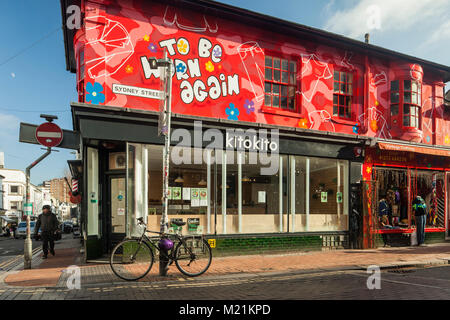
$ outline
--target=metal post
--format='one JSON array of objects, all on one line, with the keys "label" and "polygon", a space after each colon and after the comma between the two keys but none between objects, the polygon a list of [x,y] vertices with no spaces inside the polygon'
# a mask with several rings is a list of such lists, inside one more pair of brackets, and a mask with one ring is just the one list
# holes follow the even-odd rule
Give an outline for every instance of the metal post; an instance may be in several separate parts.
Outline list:
[{"label": "metal post", "polygon": [[[30,228],[30,217],[27,213],[27,221],[26,238],[24,244],[24,269],[31,269],[32,253],[32,244]],[[26,168],[26,204],[30,203],[30,170],[45,158],[51,153],[51,149],[49,146],[46,153],[45,153]]]},{"label": "metal post", "polygon": [[[165,143],[163,157],[163,207],[160,225],[160,232],[166,233],[168,230],[168,200],[169,178],[170,150],[171,121],[171,102],[172,80],[172,61],[168,60],[167,51],[165,51],[164,58],[166,71],[165,78],[165,98],[164,111],[167,123],[167,132],[165,136]],[[168,259],[166,258],[168,254],[168,250],[161,249],[160,255],[159,276],[166,276],[168,269]]]}]

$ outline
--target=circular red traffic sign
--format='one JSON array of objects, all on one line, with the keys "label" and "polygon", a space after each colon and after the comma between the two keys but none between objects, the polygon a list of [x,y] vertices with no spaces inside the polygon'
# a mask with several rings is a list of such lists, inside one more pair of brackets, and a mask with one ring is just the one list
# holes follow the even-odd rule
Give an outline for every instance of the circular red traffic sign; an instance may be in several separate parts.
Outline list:
[{"label": "circular red traffic sign", "polygon": [[53,123],[49,122],[48,122],[41,124],[36,130],[36,138],[39,143],[44,146],[49,147],[55,147],[59,145],[62,141],[63,137],[63,133],[61,128],[57,125]]}]

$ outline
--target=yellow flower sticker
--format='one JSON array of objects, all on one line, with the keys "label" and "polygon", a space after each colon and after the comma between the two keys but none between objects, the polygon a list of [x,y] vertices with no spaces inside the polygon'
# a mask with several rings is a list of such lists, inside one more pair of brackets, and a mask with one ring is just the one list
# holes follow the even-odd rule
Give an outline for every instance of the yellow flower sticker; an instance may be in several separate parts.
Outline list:
[{"label": "yellow flower sticker", "polygon": [[304,118],[301,118],[298,123],[299,128],[302,128],[307,129],[308,127],[308,120]]},{"label": "yellow flower sticker", "polygon": [[446,135],[444,139],[444,144],[450,144],[450,139],[449,135]]},{"label": "yellow flower sticker", "polygon": [[134,69],[132,66],[128,65],[127,65],[125,69],[125,72],[129,74],[133,73]]},{"label": "yellow flower sticker", "polygon": [[150,41],[150,36],[146,34],[147,35],[144,35],[143,39],[145,39],[143,40],[147,42]]},{"label": "yellow flower sticker", "polygon": [[187,53],[187,50],[188,46],[186,42],[182,40],[180,40],[177,45],[178,49],[179,52],[182,53]]},{"label": "yellow flower sticker", "polygon": [[211,61],[207,61],[209,62],[205,63],[205,67],[208,72],[213,72],[214,70],[214,66]]}]

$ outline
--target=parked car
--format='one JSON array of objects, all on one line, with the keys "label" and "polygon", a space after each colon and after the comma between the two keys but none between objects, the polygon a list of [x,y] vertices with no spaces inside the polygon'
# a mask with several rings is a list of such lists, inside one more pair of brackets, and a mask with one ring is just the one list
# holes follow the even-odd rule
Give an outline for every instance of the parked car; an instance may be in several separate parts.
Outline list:
[{"label": "parked car", "polygon": [[73,238],[77,238],[81,236],[80,227],[78,225],[74,225],[73,230]]},{"label": "parked car", "polygon": [[[26,237],[27,222],[23,221],[21,222],[20,222],[17,228],[15,233],[15,237],[16,239],[21,238],[25,239]],[[36,221],[30,221],[30,234],[32,235],[34,234],[35,222]]]},{"label": "parked car", "polygon": [[70,221],[65,221],[64,223],[63,221],[62,228],[62,232],[67,233],[71,233],[73,230],[73,223]]}]

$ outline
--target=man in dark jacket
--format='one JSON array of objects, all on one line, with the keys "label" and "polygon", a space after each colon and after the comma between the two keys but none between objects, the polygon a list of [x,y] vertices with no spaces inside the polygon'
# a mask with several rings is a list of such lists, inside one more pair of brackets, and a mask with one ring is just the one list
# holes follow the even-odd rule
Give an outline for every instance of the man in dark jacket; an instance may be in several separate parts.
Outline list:
[{"label": "man in dark jacket", "polygon": [[54,237],[59,223],[56,215],[51,212],[51,207],[48,205],[43,205],[43,213],[39,216],[35,226],[35,237],[37,237],[39,229],[41,229],[41,236],[43,244],[43,254],[44,252],[43,258],[46,259],[48,254],[48,248],[50,243],[50,252],[53,256],[55,255],[54,246]]},{"label": "man in dark jacket", "polygon": [[416,228],[418,246],[420,246],[424,244],[425,236],[425,228],[427,213],[427,208],[425,202],[422,197],[418,196],[417,196],[412,203],[412,206],[415,214]]}]

